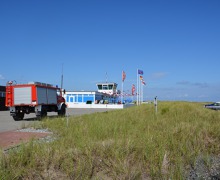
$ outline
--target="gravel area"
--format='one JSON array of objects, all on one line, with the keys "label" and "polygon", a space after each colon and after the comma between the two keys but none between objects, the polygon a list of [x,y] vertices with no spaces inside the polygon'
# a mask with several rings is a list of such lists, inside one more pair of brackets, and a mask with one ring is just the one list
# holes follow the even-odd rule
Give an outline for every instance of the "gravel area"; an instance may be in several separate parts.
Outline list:
[{"label": "gravel area", "polygon": [[220,156],[213,156],[215,155],[208,157],[199,156],[196,160],[194,167],[191,167],[188,174],[186,179],[189,180],[220,180]]},{"label": "gravel area", "polygon": [[19,132],[26,132],[39,133],[53,133],[51,132],[47,129],[39,129],[29,128],[26,128],[17,130],[15,131]]}]

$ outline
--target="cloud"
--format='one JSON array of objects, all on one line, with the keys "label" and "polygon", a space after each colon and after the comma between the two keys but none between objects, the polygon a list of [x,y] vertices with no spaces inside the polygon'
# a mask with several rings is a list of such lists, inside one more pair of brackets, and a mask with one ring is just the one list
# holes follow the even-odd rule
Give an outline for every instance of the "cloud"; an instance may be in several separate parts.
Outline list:
[{"label": "cloud", "polygon": [[152,99],[157,95],[160,100],[172,100],[176,101],[177,100],[203,102],[213,102],[220,101],[220,95],[219,93],[220,89],[220,85],[219,83],[203,82],[193,82],[185,80],[177,82],[174,84],[170,84],[163,86],[164,85],[154,86],[147,86],[147,90],[144,90],[145,98],[147,94],[147,99]]},{"label": "cloud", "polygon": [[177,82],[178,85],[190,85],[190,82],[188,81],[182,80],[184,81]]},{"label": "cloud", "polygon": [[157,73],[153,73],[152,76],[153,79],[159,79],[164,77],[168,74],[165,72],[155,72]]},{"label": "cloud", "polygon": [[206,83],[193,83],[192,85],[200,88],[204,88],[208,87],[208,84]]},{"label": "cloud", "polygon": [[183,80],[183,81],[178,82],[175,84],[179,85],[188,86],[192,86],[200,88],[204,88],[208,87],[208,84],[206,83],[197,82],[193,83],[192,82]]}]

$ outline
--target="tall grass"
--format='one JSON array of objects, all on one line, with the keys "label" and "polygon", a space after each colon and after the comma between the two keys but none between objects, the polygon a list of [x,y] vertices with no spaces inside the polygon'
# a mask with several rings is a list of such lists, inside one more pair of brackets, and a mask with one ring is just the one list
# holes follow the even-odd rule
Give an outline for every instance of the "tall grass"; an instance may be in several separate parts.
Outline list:
[{"label": "tall grass", "polygon": [[39,126],[43,128],[49,128],[54,134],[56,140],[49,143],[38,143],[34,141],[24,145],[16,151],[12,151],[8,154],[1,154],[0,161],[0,175],[4,179],[105,179],[184,179],[187,173],[188,168],[194,165],[196,158],[201,155],[207,156],[220,154],[220,134],[219,130],[220,124],[220,112],[204,109],[202,103],[176,102],[160,102],[158,105],[158,111],[156,115],[153,104],[145,104],[121,110],[110,111],[102,113],[97,113],[75,117],[64,118],[50,119],[44,119]]}]

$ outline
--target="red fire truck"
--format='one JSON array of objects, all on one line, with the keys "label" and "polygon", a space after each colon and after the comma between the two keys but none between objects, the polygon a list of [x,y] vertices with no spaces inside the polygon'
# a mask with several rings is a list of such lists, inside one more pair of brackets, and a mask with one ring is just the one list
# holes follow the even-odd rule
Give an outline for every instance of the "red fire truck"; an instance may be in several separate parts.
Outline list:
[{"label": "red fire truck", "polygon": [[56,112],[59,114],[57,115],[65,116],[66,111],[66,107],[65,100],[62,95],[62,89],[49,84],[37,82],[30,82],[26,84],[16,84],[15,81],[9,81],[6,86],[6,100],[5,102],[7,107],[9,107],[10,111],[10,115],[12,116],[15,121],[21,120],[24,118],[24,114],[35,113],[38,119],[43,118],[41,117],[47,116],[47,112]]}]

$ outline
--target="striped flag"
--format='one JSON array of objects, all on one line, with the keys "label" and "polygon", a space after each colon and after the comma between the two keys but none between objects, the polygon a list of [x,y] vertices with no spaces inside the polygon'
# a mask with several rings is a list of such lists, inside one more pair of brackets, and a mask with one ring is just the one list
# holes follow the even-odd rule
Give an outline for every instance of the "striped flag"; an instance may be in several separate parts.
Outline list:
[{"label": "striped flag", "polygon": [[133,83],[132,88],[132,95],[134,95],[135,89],[135,85]]},{"label": "striped flag", "polygon": [[142,81],[143,80],[143,76],[140,76],[140,80]]},{"label": "striped flag", "polygon": [[142,84],[145,85],[146,85],[145,81],[143,80],[142,79]]},{"label": "striped flag", "polygon": [[123,83],[126,77],[126,74],[123,70],[122,73],[122,79]]},{"label": "striped flag", "polygon": [[145,81],[144,80],[143,76],[140,76],[141,83],[144,85],[146,85]]}]

